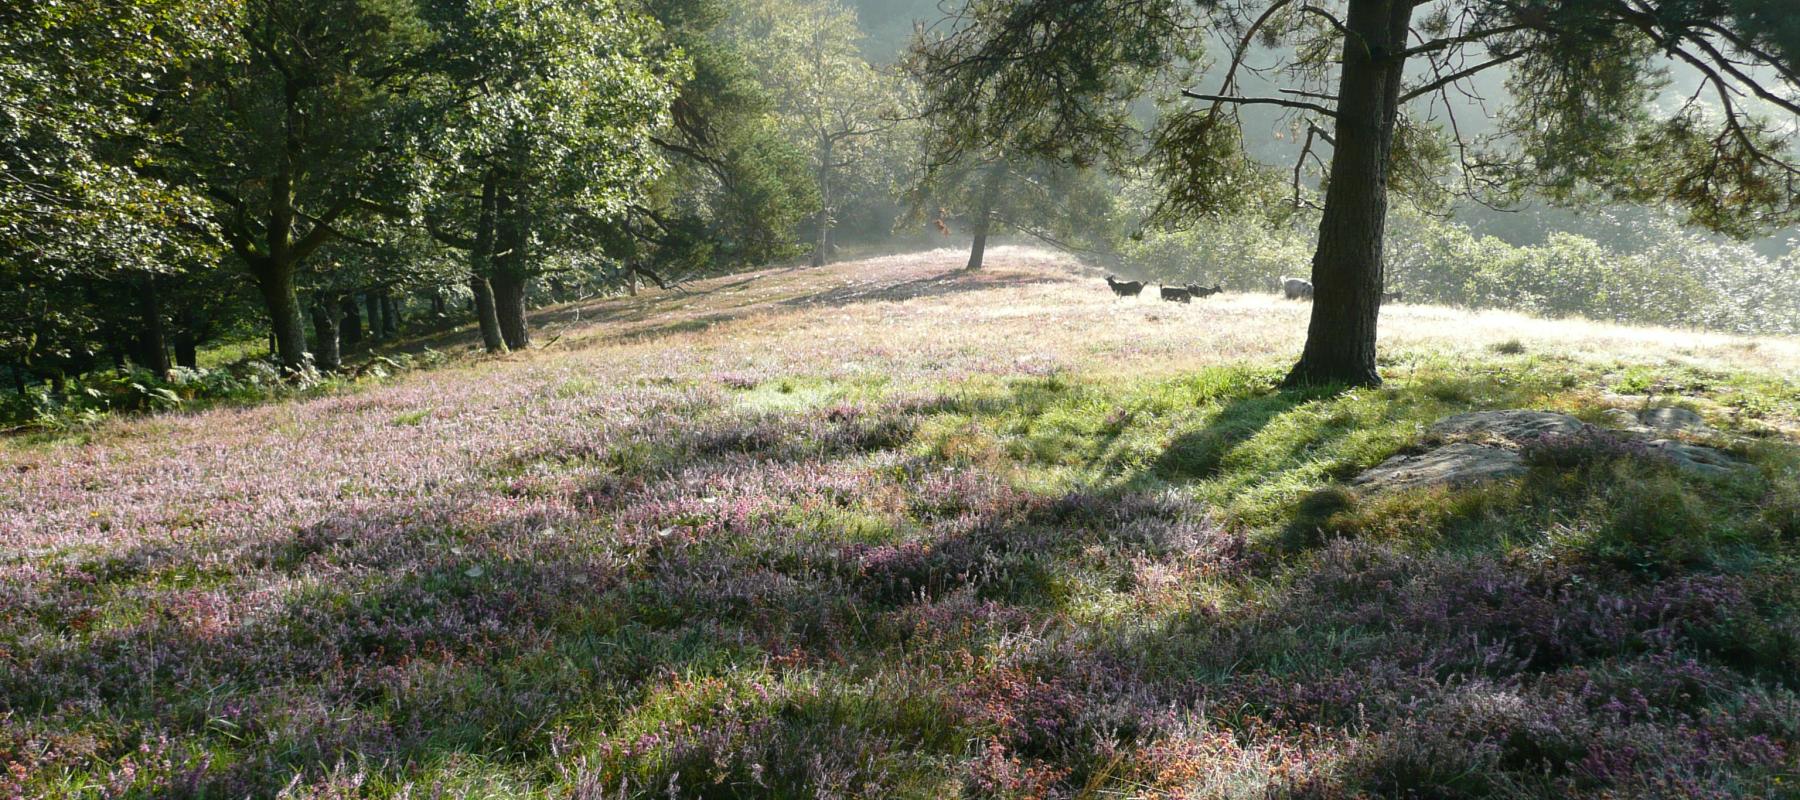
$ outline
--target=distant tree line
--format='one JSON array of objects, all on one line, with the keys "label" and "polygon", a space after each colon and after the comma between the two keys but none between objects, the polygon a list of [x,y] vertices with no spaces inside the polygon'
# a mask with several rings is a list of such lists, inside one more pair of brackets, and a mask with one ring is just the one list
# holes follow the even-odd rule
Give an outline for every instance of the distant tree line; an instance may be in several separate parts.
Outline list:
[{"label": "distant tree line", "polygon": [[800,255],[830,256],[833,224],[851,215],[888,231],[900,210],[895,188],[909,169],[900,76],[863,58],[854,14],[832,0],[71,0],[0,8],[0,282],[0,361],[17,390],[130,363],[157,376],[196,366],[207,344],[267,337],[273,361],[290,376],[340,369],[347,351],[399,335],[406,320],[438,325],[473,319],[489,352],[528,346],[532,305]]}]

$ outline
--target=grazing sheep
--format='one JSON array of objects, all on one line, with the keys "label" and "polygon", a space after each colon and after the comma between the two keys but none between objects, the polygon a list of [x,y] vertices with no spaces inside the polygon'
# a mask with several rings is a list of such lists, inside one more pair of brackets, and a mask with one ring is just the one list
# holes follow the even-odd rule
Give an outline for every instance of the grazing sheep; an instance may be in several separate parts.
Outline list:
[{"label": "grazing sheep", "polygon": [[1312,282],[1302,279],[1283,276],[1280,280],[1284,297],[1289,300],[1301,299],[1308,300],[1313,299],[1314,289]]},{"label": "grazing sheep", "polygon": [[1146,284],[1141,281],[1119,281],[1114,275],[1107,275],[1106,280],[1110,288],[1117,298],[1130,297],[1136,297],[1140,295]]},{"label": "grazing sheep", "polygon": [[1159,284],[1161,299],[1165,301],[1188,303],[1191,301],[1191,294],[1187,288],[1179,287],[1170,287]]},{"label": "grazing sheep", "polygon": [[1208,288],[1203,287],[1191,283],[1186,285],[1186,289],[1192,297],[1203,299],[1223,292],[1222,283],[1216,283],[1214,287]]},{"label": "grazing sheep", "polygon": [[1382,304],[1402,302],[1402,292],[1397,291],[1395,292],[1381,294],[1381,300]]}]

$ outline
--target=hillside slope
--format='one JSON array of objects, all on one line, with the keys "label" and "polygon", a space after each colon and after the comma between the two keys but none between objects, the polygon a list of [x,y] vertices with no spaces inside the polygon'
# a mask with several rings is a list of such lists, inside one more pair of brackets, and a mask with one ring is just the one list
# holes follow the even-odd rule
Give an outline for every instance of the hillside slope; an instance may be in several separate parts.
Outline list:
[{"label": "hillside slope", "polygon": [[[1791,796],[1800,773],[1800,343],[1406,306],[1384,312],[1387,388],[1342,393],[1275,389],[1305,330],[1305,305],[1233,294],[1188,305],[1114,299],[1094,274],[1055,255],[1007,247],[973,276],[947,251],[735,276],[667,292],[544,311],[540,350],[421,373],[324,399],[111,422],[79,440],[0,449],[0,796],[986,797],[1221,796]],[[1591,422],[1661,404],[1695,409],[1715,429],[1679,437],[1722,447],[1750,466],[1721,477],[1690,474],[1611,433],[1531,443],[1524,476],[1479,486],[1376,493],[1344,488],[1356,473],[1419,447],[1429,424],[1465,410],[1523,408],[1561,411]]]}]

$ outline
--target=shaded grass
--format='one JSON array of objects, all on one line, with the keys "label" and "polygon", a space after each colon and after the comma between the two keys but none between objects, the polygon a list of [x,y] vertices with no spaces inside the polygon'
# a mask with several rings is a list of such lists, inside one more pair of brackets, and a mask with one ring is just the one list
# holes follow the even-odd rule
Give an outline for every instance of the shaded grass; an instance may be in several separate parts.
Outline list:
[{"label": "shaded grass", "polygon": [[[570,424],[508,437],[457,469],[419,460],[435,477],[412,493],[351,473],[319,514],[274,509],[278,524],[240,531],[197,503],[146,522],[125,501],[106,509],[121,521],[84,548],[10,558],[0,606],[0,761],[16,766],[0,786],[23,796],[580,797],[1582,796],[1778,796],[1792,784],[1800,741],[1800,455],[1763,421],[1795,418],[1800,394],[1768,376],[1560,357],[1534,344],[1519,354],[1396,353],[1383,389],[1281,391],[1274,365],[1256,360],[1138,378],[1038,366],[911,381],[802,370],[715,371],[622,383],[558,373],[527,401],[497,401],[486,411],[520,428],[551,411]],[[1689,402],[1738,435],[1752,474],[1702,479],[1623,451],[1540,464],[1520,481],[1368,496],[1343,489],[1348,476],[1419,445],[1424,427],[1449,414],[1488,408],[1547,408],[1598,421],[1617,400],[1592,387],[1657,391],[1657,402]],[[458,418],[371,396],[368,417],[387,436],[423,435]],[[218,504],[242,489],[214,475]]]}]

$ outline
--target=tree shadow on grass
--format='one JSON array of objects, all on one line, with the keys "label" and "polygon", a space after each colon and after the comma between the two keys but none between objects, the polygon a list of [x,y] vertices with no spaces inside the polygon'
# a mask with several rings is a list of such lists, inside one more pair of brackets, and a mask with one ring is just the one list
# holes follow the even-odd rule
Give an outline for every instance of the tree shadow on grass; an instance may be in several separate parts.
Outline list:
[{"label": "tree shadow on grass", "polygon": [[[699,426],[659,443],[670,457],[634,459],[637,475],[597,475],[571,491],[576,510],[545,516],[526,503],[485,525],[492,511],[455,505],[421,517],[401,506],[380,514],[331,515],[278,538],[239,548],[243,580],[196,591],[156,586],[156,575],[197,554],[151,549],[126,556],[102,602],[130,601],[143,614],[71,638],[30,637],[7,653],[14,670],[0,677],[8,710],[53,739],[87,725],[79,708],[104,708],[118,726],[103,752],[117,755],[149,741],[145,758],[168,760],[167,793],[271,797],[298,772],[305,786],[338,780],[346,763],[398,782],[423,777],[435,766],[478,757],[512,769],[553,757],[559,736],[623,737],[654,695],[681,691],[687,677],[756,672],[778,658],[834,687],[837,694],[803,693],[730,721],[730,706],[679,719],[664,748],[617,760],[639,771],[640,785],[661,787],[684,768],[727,763],[742,794],[771,779],[814,789],[831,784],[802,758],[784,758],[780,747],[801,748],[828,772],[880,781],[883,771],[926,768],[899,753],[955,754],[967,740],[928,675],[895,674],[872,701],[863,679],[901,658],[917,629],[907,610],[966,590],[1020,607],[1051,608],[1057,555],[1095,534],[1078,520],[1132,518],[1093,499],[1053,502],[1018,491],[994,477],[896,453],[908,427],[885,416],[832,410],[789,421],[759,416],[741,431]],[[47,767],[107,770],[112,755],[54,752]],[[933,611],[935,624],[989,612],[977,605]]]},{"label": "tree shadow on grass", "polygon": [[[1373,543],[1335,542],[1267,570],[1199,505],[1161,492],[1045,493],[1022,490],[994,472],[908,452],[909,419],[963,408],[923,401],[889,408],[765,415],[626,438],[651,442],[658,452],[615,462],[593,453],[551,465],[576,472],[553,515],[510,494],[430,518],[334,514],[266,544],[262,561],[246,565],[268,594],[220,614],[235,594],[141,591],[103,596],[145,605],[144,618],[79,639],[32,638],[10,645],[3,689],[13,723],[61,736],[100,729],[122,731],[102,761],[167,736],[191,794],[270,796],[297,771],[309,787],[334,780],[345,763],[394,782],[434,780],[441,765],[482,761],[529,782],[556,782],[564,764],[609,793],[659,794],[673,781],[710,796],[813,795],[835,785],[890,796],[952,776],[972,784],[1037,774],[1057,789],[1133,784],[1108,772],[1120,751],[1170,776],[1219,762],[1163,763],[1193,715],[1237,738],[1246,780],[1268,779],[1286,753],[1337,742],[1372,743],[1344,767],[1286,768],[1344,793],[1507,770],[1524,777],[1545,763],[1569,770],[1566,752],[1529,750],[1481,731],[1580,733],[1618,753],[1686,745],[1651,721],[1607,728],[1605,703],[1636,688],[1681,693],[1740,679],[1724,672],[1683,677],[1683,630],[1668,621],[1748,615],[1727,588],[1697,580],[1663,585],[1578,583],[1555,561],[1506,561],[1480,554],[1405,553]],[[1274,392],[1232,400],[1206,427],[1209,442],[1242,443],[1312,397]],[[1502,752],[1472,772],[1412,772],[1411,740],[1433,745],[1425,753]],[[1580,694],[1617,661],[1657,679],[1599,696]],[[1180,481],[1218,473],[1217,458],[1179,457],[1166,475]],[[1098,615],[1095,593],[1110,593],[1132,610]],[[526,474],[533,465],[500,459],[491,467]],[[1712,740],[1743,740],[1733,727]]]},{"label": "tree shadow on grass", "polygon": [[[554,336],[556,328],[580,325],[609,325],[618,328],[607,336],[607,341],[646,341],[705,330],[718,325],[800,309],[830,309],[868,303],[894,302],[1060,282],[1056,277],[1013,273],[971,273],[953,269],[938,275],[895,282],[866,282],[840,286],[835,278],[830,288],[793,287],[797,295],[778,299],[753,294],[738,302],[725,303],[718,299],[769,278],[767,272],[693,290],[668,291],[634,298],[610,298],[589,303],[541,310],[531,315],[532,323]],[[400,349],[411,352],[472,346],[479,342],[476,330],[465,328],[407,341]]]},{"label": "tree shadow on grass", "polygon": [[1149,468],[1149,477],[1175,484],[1214,478],[1223,470],[1227,456],[1238,446],[1254,437],[1276,419],[1305,404],[1337,395],[1341,390],[1325,388],[1321,389],[1278,389],[1241,396],[1229,401],[1200,428],[1177,435]]},{"label": "tree shadow on grass", "polygon": [[840,286],[821,292],[803,294],[780,302],[781,306],[802,308],[837,307],[860,303],[903,302],[918,299],[942,297],[969,292],[1062,283],[1065,279],[1052,276],[1010,273],[974,272],[954,270],[937,275],[895,283],[866,282]]}]

